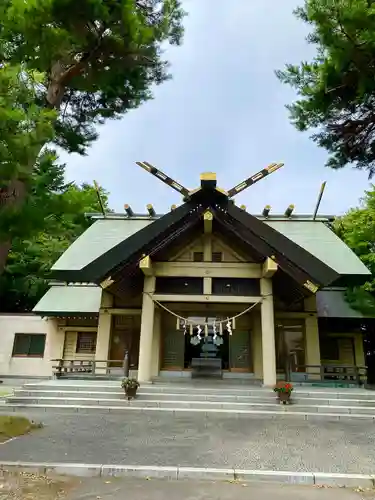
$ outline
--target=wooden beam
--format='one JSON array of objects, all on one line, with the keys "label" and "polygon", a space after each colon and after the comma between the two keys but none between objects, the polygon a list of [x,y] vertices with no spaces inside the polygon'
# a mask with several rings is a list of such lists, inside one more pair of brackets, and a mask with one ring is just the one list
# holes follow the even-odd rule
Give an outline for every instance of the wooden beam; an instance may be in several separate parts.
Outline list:
[{"label": "wooden beam", "polygon": [[317,313],[305,312],[291,312],[275,311],[275,321],[276,323],[278,319],[304,319],[311,316],[316,317]]},{"label": "wooden beam", "polygon": [[255,296],[237,296],[233,295],[229,296],[215,295],[205,295],[171,294],[153,294],[153,299],[162,302],[178,302],[185,303],[189,302],[194,303],[213,303],[244,304],[258,303],[263,297]]},{"label": "wooden beam", "polygon": [[278,266],[276,262],[271,258],[268,257],[265,261],[263,265],[262,273],[264,278],[270,278],[274,275],[278,268]]},{"label": "wooden beam", "polygon": [[114,280],[110,276],[104,280],[100,283],[101,288],[104,289],[108,288],[110,286],[114,283]]},{"label": "wooden beam", "polygon": [[147,204],[147,207],[146,207],[150,217],[154,217],[156,216],[156,212],[152,204]]},{"label": "wooden beam", "polygon": [[268,166],[242,182],[228,191],[228,195],[230,198],[241,192],[247,188],[260,180],[266,176],[282,167],[285,164],[281,163],[273,163]]},{"label": "wooden beam", "polygon": [[203,293],[206,295],[211,295],[212,293],[212,278],[204,277],[203,280]]},{"label": "wooden beam", "polygon": [[204,224],[204,233],[207,234],[211,234],[212,232],[213,214],[208,210],[203,214]]},{"label": "wooden beam", "polygon": [[262,267],[260,264],[250,263],[234,263],[220,262],[216,263],[210,262],[154,262],[153,267],[154,275],[158,277],[200,277],[223,278],[247,278],[260,279],[262,276]]},{"label": "wooden beam", "polygon": [[58,326],[58,331],[69,332],[78,332],[76,331],[83,332],[96,332],[98,328],[98,326]]},{"label": "wooden beam", "polygon": [[215,189],[216,187],[217,182],[216,177],[216,173],[212,172],[205,172],[200,175],[201,187],[203,189]]},{"label": "wooden beam", "polygon": [[134,213],[130,205],[129,204],[125,204],[124,207],[124,209],[128,216],[130,217],[134,216]]},{"label": "wooden beam", "polygon": [[146,276],[152,276],[153,274],[153,269],[152,262],[150,256],[146,256],[139,262],[139,266],[142,271],[145,275]]},{"label": "wooden beam", "polygon": [[122,315],[126,316],[141,315],[142,310],[140,309],[142,308],[101,308],[100,311],[101,312],[107,313],[113,315]]}]

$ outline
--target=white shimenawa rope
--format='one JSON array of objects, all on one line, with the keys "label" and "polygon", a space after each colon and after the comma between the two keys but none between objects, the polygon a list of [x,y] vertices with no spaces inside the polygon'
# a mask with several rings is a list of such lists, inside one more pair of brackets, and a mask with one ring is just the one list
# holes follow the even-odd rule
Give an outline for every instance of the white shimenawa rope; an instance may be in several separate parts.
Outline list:
[{"label": "white shimenawa rope", "polygon": [[[194,322],[189,319],[179,315],[168,308],[160,302],[153,298],[153,294],[148,292],[142,292],[148,295],[155,303],[169,313],[174,316],[187,325],[192,325],[197,326],[202,325],[202,322]],[[232,321],[245,314],[252,309],[262,301],[262,299],[273,294],[267,294],[262,297],[255,303],[248,307],[243,311],[236,315],[230,318],[226,318],[220,321],[214,321],[218,325],[223,324],[227,324],[229,320]],[[203,323],[203,325],[208,325],[208,323]]]}]

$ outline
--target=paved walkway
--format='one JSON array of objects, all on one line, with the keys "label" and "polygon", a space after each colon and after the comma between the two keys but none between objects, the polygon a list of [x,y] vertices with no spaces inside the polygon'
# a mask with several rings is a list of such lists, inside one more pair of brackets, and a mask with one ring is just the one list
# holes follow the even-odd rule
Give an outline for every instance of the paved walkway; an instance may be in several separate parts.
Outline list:
[{"label": "paved walkway", "polygon": [[31,434],[0,445],[0,461],[72,462],[78,463],[210,467],[232,467],[250,469],[375,474],[375,425],[371,422],[335,422],[325,421],[313,422],[281,417],[275,419],[244,416],[231,419],[213,415],[210,419],[200,416],[175,416],[167,414],[83,414],[57,414],[28,411],[23,414],[36,421],[43,421],[46,427]]}]

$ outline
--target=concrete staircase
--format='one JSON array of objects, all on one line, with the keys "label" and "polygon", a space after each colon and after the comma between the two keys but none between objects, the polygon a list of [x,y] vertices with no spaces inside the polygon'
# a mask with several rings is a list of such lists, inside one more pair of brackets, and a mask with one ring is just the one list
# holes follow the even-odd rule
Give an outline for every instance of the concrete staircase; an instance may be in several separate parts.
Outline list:
[{"label": "concrete staircase", "polygon": [[208,415],[218,414],[222,416],[247,415],[270,416],[276,418],[296,417],[306,419],[334,419],[338,420],[349,419],[375,419],[375,392],[358,389],[343,389],[337,390],[328,388],[298,387],[293,392],[292,405],[281,405],[277,403],[275,394],[269,389],[250,386],[230,384],[226,385],[224,380],[217,383],[198,380],[190,383],[159,383],[142,385],[135,400],[127,401],[118,381],[57,380],[26,384],[20,389],[15,390],[12,396],[6,397],[5,402],[0,408],[2,412],[19,411],[29,409],[40,409],[44,411],[97,412],[125,412],[129,411],[158,412],[173,412],[176,416],[185,413],[198,413]]}]

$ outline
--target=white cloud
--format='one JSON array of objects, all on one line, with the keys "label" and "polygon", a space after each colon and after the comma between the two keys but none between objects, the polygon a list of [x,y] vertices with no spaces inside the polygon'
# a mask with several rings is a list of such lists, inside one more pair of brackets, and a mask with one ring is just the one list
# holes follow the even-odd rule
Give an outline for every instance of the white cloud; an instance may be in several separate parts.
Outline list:
[{"label": "white cloud", "polygon": [[68,177],[79,182],[96,180],[111,192],[111,206],[120,211],[124,203],[130,203],[135,211],[144,211],[146,204],[152,202],[158,212],[167,210],[170,205],[180,201],[177,194],[135,165],[136,160],[146,160],[156,165],[190,188],[197,187],[201,171],[217,171],[219,185],[227,189],[273,161],[285,161],[285,167],[238,196],[238,203],[245,203],[252,212],[260,212],[265,204],[270,203],[275,211],[282,212],[289,203],[296,203],[296,213],[312,213],[321,181],[328,181],[320,212],[340,213],[356,203],[368,184],[366,173],[347,168],[338,172],[324,168],[326,153],[315,146],[308,137],[296,131],[289,123],[284,105],[293,99],[292,91],[279,83],[274,74],[274,70],[283,67],[285,63],[309,59],[315,52],[304,40],[307,28],[292,16],[293,3],[273,2],[272,6],[263,0],[215,0],[190,0],[185,2],[189,15],[186,19],[186,33],[184,46],[168,50],[173,80],[155,89],[155,99],[128,114],[121,121],[109,122],[100,129],[100,138],[83,158],[73,155],[61,157],[68,165]]}]

